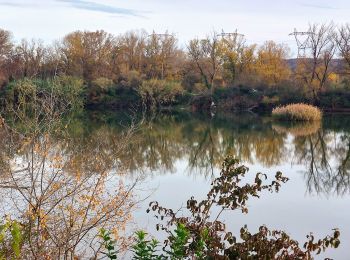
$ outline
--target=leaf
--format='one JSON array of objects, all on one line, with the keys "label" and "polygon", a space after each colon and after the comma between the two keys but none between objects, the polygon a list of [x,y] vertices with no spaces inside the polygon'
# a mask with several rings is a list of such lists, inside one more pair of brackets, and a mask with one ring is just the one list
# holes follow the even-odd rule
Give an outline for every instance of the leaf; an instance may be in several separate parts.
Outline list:
[{"label": "leaf", "polygon": [[21,251],[22,235],[20,225],[19,226],[18,222],[15,221],[12,223],[11,234],[13,239],[12,248],[14,252],[16,257],[19,258],[20,256]]}]

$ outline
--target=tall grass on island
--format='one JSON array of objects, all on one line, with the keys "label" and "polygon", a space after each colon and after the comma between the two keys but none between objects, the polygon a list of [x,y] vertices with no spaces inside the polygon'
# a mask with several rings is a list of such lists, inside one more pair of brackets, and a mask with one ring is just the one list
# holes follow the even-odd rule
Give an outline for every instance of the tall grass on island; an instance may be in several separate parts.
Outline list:
[{"label": "tall grass on island", "polygon": [[299,104],[292,104],[284,106],[281,106],[273,109],[272,114],[273,117],[280,120],[299,121],[317,121],[321,120],[322,116],[322,113],[320,109],[314,106],[301,103],[297,103]]}]

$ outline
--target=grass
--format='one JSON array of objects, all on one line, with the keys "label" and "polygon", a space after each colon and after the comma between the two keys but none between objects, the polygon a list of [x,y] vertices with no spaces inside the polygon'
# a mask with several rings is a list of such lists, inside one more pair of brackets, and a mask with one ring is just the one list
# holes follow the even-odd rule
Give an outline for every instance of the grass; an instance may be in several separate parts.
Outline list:
[{"label": "grass", "polygon": [[322,112],[316,107],[309,105],[301,103],[297,103],[299,104],[292,104],[275,108],[273,109],[272,114],[273,117],[281,120],[296,121],[317,121],[321,120],[322,116]]}]

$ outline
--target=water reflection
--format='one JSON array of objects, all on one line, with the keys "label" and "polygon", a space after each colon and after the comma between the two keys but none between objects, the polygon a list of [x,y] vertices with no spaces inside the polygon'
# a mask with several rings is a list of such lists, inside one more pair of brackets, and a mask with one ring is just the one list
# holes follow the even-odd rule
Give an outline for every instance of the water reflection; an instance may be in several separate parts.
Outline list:
[{"label": "water reflection", "polygon": [[272,127],[277,133],[281,134],[288,133],[294,136],[295,137],[304,136],[308,136],[316,133],[321,127],[321,122],[319,121],[314,121],[305,123],[301,122],[290,122],[280,121],[276,121],[272,123]]},{"label": "water reflection", "polygon": [[[221,165],[222,159],[230,153],[245,163],[254,164],[260,164],[265,167],[269,167],[294,164],[299,164],[303,166],[308,192],[313,193],[337,194],[342,195],[349,192],[350,182],[349,174],[350,164],[350,119],[347,115],[326,116],[322,123],[316,123],[299,125],[274,122],[269,118],[250,114],[226,115],[219,115],[214,118],[209,118],[200,115],[178,114],[160,114],[144,119],[144,123],[133,133],[131,142],[121,149],[120,143],[125,137],[124,126],[130,124],[131,116],[109,115],[94,113],[81,118],[69,121],[65,135],[58,134],[53,137],[66,158],[70,158],[75,167],[83,167],[84,172],[95,172],[94,165],[92,158],[103,158],[105,166],[112,170],[117,166],[123,168],[131,175],[138,173],[142,169],[147,174],[158,174],[175,172],[175,163],[179,160],[184,160],[188,162],[187,169],[190,174],[203,174],[209,177],[213,174],[213,170]],[[7,156],[15,156],[14,150],[6,152]],[[69,170],[72,166],[68,161],[65,167]],[[1,154],[5,153],[6,146],[2,146]]]},{"label": "water reflection", "polygon": [[194,117],[178,115],[159,115],[150,122],[147,127],[141,128],[124,158],[132,158],[133,163],[129,169],[131,173],[141,167],[145,167],[151,170],[150,172],[164,173],[173,171],[175,162],[180,159],[188,160],[189,173],[211,175],[214,168],[219,167],[224,157],[228,154],[232,154],[244,162],[251,164],[260,164],[267,168],[280,165],[299,164],[303,165],[308,192],[313,193],[335,194],[342,195],[349,192],[350,123],[346,116],[326,117],[323,122],[299,125],[274,122],[267,118],[250,115],[239,115],[223,116],[211,119],[203,117]]},{"label": "water reflection", "polygon": [[318,193],[334,194],[342,195],[349,192],[350,185],[349,180],[349,175],[350,135],[349,131],[338,131],[324,127],[313,134],[306,136],[299,136],[294,138],[294,152],[298,162],[306,166],[305,177],[309,193],[317,192]]}]

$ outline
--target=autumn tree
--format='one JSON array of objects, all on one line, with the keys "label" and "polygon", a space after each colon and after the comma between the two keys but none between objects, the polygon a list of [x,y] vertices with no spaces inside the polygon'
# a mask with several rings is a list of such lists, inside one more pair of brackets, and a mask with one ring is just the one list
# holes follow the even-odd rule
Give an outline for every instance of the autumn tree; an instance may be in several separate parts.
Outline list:
[{"label": "autumn tree", "polygon": [[157,34],[153,32],[152,34],[148,36],[146,43],[146,47],[145,51],[147,60],[147,78],[154,78],[163,79],[167,78],[172,77],[176,74],[176,70],[174,70],[174,62],[181,52],[177,45],[177,39],[174,35],[167,32],[163,34]]},{"label": "autumn tree", "polygon": [[215,32],[211,37],[208,36],[204,39],[200,40],[198,39],[194,39],[190,41],[187,47],[188,51],[188,55],[191,60],[196,66],[200,74],[204,84],[208,90],[212,93],[214,85],[214,81],[219,72],[220,68],[223,63],[222,54],[222,50],[220,47],[218,36]]},{"label": "autumn tree", "polygon": [[287,63],[287,61],[289,50],[287,46],[283,44],[278,44],[272,41],[267,41],[258,49],[255,67],[256,72],[260,80],[264,83],[269,86],[275,86],[284,80],[288,79],[291,73],[290,69]]},{"label": "autumn tree", "polygon": [[236,33],[232,33],[228,34],[223,34],[219,42],[220,54],[222,55],[223,65],[223,78],[230,84],[234,84],[239,76],[245,71],[253,64],[253,60],[255,45],[247,46],[245,42],[244,35]]},{"label": "autumn tree", "polygon": [[65,68],[66,73],[73,76],[81,77],[88,83],[99,77],[104,77],[113,79],[117,72],[115,66],[113,66],[116,58],[116,47],[114,37],[110,34],[102,30],[93,32],[85,31],[77,31],[69,34],[63,39],[61,48],[62,58]]},{"label": "autumn tree", "polygon": [[147,32],[143,30],[139,32],[133,31],[128,32],[123,35],[119,37],[120,46],[120,50],[123,58],[122,60],[125,64],[126,72],[134,70],[141,72],[145,63],[144,58],[145,60],[145,52],[146,46]]}]

